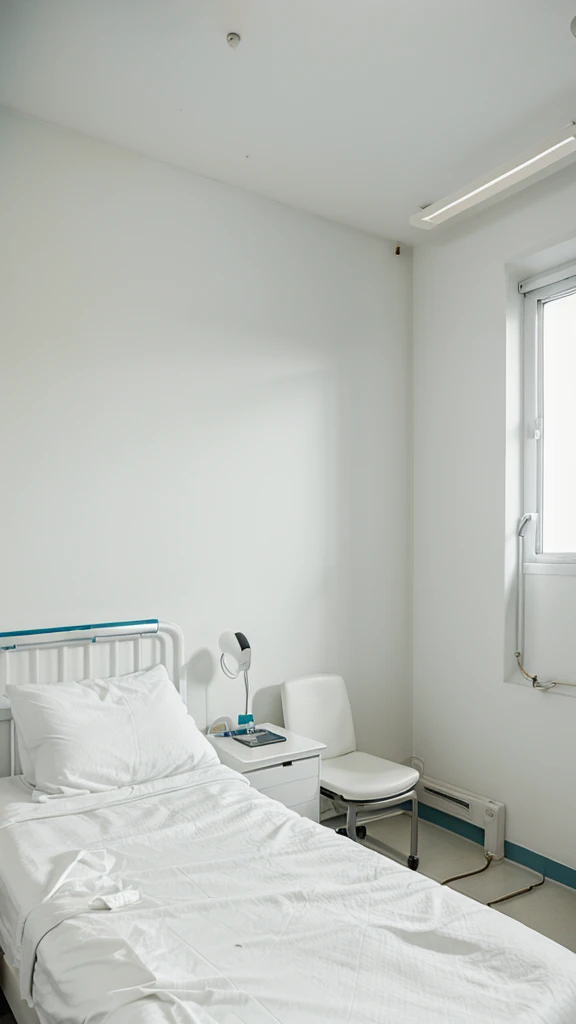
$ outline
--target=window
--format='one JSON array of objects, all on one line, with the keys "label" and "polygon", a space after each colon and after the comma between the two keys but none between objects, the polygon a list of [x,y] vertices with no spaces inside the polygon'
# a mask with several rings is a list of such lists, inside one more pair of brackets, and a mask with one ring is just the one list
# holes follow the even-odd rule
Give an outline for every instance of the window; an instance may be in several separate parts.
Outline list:
[{"label": "window", "polygon": [[[540,287],[531,287],[528,281],[519,287],[525,292],[525,407],[526,421],[525,510],[538,513],[533,545],[527,544],[526,561],[553,563],[576,563],[576,276],[566,277],[558,270],[559,279]],[[572,275],[576,268],[570,267]]]}]

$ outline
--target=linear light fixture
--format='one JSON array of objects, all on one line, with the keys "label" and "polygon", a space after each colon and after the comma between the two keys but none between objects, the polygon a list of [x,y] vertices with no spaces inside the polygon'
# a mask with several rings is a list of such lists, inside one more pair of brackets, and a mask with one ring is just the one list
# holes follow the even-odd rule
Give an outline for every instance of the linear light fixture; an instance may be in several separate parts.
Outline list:
[{"label": "linear light fixture", "polygon": [[576,151],[576,124],[571,123],[567,128],[542,142],[491,173],[480,178],[449,196],[415,213],[410,219],[411,224],[420,228],[429,229],[499,194],[513,189],[524,181],[543,172]]}]

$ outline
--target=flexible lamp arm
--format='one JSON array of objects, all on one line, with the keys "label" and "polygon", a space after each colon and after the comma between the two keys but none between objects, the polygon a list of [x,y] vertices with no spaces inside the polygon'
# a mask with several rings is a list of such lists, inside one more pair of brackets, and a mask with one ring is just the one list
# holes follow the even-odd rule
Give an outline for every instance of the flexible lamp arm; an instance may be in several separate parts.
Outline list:
[{"label": "flexible lamp arm", "polygon": [[244,674],[245,694],[245,714],[247,715],[249,712],[249,706],[250,692],[248,672],[244,670],[243,676]]}]

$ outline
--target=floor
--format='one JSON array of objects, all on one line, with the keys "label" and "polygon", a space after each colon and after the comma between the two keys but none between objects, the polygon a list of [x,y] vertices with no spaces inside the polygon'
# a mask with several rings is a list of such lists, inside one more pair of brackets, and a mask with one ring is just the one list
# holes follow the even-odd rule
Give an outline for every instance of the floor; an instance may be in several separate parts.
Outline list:
[{"label": "floor", "polygon": [[[576,891],[547,880],[544,885],[528,894],[516,897],[493,910],[513,917],[576,952]],[[424,874],[439,881],[452,875],[482,867],[485,861],[482,847],[425,821],[421,821],[419,849],[420,861],[419,870]],[[482,875],[451,884],[455,888],[476,899],[485,902],[538,880],[540,876],[509,861],[492,863]],[[408,815],[401,814],[369,825],[369,831],[377,838],[391,847],[390,856],[396,850],[405,855],[408,851],[410,822]],[[8,1012],[0,992],[0,1024],[14,1024],[13,1018]],[[334,819],[329,824],[334,828],[344,822]]]},{"label": "floor", "polygon": [[[576,952],[576,891],[546,879],[543,886],[524,895],[516,897],[492,909],[516,919]],[[482,867],[485,863],[483,848],[479,845],[423,820],[419,824],[419,871],[439,882],[452,875]],[[508,861],[493,862],[483,874],[451,884],[452,887],[484,903],[539,880],[541,876],[530,870]],[[369,832],[391,847],[390,856],[395,849],[407,855],[409,844],[410,819],[408,815],[400,814],[369,825]]]}]

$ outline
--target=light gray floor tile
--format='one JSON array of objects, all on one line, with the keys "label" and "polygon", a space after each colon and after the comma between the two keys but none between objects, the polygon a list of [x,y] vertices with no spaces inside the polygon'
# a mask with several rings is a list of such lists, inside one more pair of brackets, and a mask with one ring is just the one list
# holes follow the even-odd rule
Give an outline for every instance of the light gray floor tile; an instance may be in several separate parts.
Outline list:
[{"label": "light gray floor tile", "polygon": [[[543,886],[493,908],[516,919],[576,952],[576,891],[547,879]],[[421,819],[419,826],[419,871],[439,882],[452,875],[482,867],[485,863],[484,850],[479,845]],[[541,876],[532,871],[509,861],[492,862],[485,872],[471,878],[451,883],[451,887],[484,903],[540,880]],[[403,813],[368,825],[368,831],[390,847],[390,856],[395,856],[404,863],[409,847],[410,818]],[[345,824],[343,819],[329,821],[331,828]]]}]

